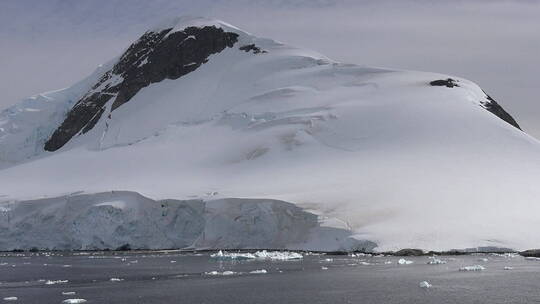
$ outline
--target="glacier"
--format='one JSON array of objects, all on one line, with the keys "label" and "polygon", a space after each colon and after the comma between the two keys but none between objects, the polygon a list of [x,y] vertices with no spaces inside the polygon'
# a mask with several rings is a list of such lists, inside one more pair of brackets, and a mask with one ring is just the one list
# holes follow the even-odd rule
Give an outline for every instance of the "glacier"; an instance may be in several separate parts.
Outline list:
[{"label": "glacier", "polygon": [[[122,55],[99,67],[92,75],[69,88],[33,96],[0,113],[0,250],[39,248],[58,249],[115,249],[127,244],[134,248],[351,250],[388,251],[410,248],[439,251],[483,247],[523,250],[536,247],[540,238],[535,232],[539,211],[540,143],[510,122],[503,109],[476,84],[463,78],[434,73],[396,70],[341,63],[314,52],[253,35],[224,22],[205,18],[180,17],[162,23],[146,33],[168,32],[162,39],[188,28],[212,27],[237,35],[235,44],[209,56],[191,72],[145,85],[120,106],[113,107],[116,96],[103,104],[101,116],[52,153],[43,147],[85,95],[119,85],[130,85],[125,78],[109,74],[121,61]],[[145,69],[155,63],[143,53],[134,69]],[[452,86],[430,84],[435,81],[450,79]]]}]

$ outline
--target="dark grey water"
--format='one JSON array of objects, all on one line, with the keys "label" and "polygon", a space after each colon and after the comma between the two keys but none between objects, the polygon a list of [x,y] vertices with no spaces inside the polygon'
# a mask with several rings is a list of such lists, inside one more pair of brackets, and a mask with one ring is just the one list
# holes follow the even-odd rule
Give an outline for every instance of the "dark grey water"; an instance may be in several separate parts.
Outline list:
[{"label": "dark grey water", "polygon": [[[209,254],[149,253],[84,253],[66,254],[50,253],[0,254],[0,303],[61,303],[65,299],[82,298],[92,303],[323,303],[540,303],[540,260],[530,260],[519,257],[498,256],[492,255],[440,257],[446,264],[428,265],[428,257],[410,257],[413,263],[408,265],[398,265],[399,257],[360,257],[307,255],[302,260],[288,261],[220,261],[210,258]],[[460,266],[481,265],[486,269],[481,271],[459,271]],[[232,275],[211,275],[205,273],[214,271],[234,271]],[[433,287],[426,289],[419,286],[420,281],[428,281]],[[252,274],[251,271],[265,269],[267,274]],[[9,302],[2,299],[8,297],[18,297],[17,301]],[[62,295],[63,292],[75,292],[75,295]],[[110,281],[115,277],[120,281]]]}]

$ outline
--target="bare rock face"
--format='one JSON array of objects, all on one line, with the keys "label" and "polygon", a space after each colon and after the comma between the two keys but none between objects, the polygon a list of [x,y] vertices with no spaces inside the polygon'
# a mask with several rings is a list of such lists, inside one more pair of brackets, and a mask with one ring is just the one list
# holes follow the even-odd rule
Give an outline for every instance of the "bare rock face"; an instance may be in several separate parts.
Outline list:
[{"label": "bare rock face", "polygon": [[446,78],[448,79],[435,80],[430,82],[430,85],[433,86],[445,86],[449,88],[458,87],[457,81],[451,78]]},{"label": "bare rock face", "polygon": [[107,71],[97,83],[75,105],[68,113],[62,124],[55,131],[45,144],[44,149],[48,151],[56,151],[79,133],[85,133],[91,130],[99,120],[106,109],[106,104],[114,98],[111,109],[113,111],[131,99],[141,89],[153,83],[159,82],[165,79],[176,79],[194,71],[207,61],[209,56],[231,47],[237,42],[238,35],[213,26],[188,27],[181,31],[173,31],[169,29],[158,32],[147,32],[137,41],[130,46],[111,70]]},{"label": "bare rock face", "polygon": [[508,123],[520,130],[522,129],[520,127],[514,118],[507,112],[492,98],[487,94],[486,95],[487,102],[481,102],[485,109],[489,111],[503,120]]},{"label": "bare rock face", "polygon": [[[522,129],[520,127],[514,118],[507,112],[492,98],[484,92],[486,100],[480,102],[484,108],[501,119],[520,130]],[[448,88],[460,87],[457,80],[450,78],[445,79],[441,79],[432,81],[429,84],[432,86],[445,86]]]}]

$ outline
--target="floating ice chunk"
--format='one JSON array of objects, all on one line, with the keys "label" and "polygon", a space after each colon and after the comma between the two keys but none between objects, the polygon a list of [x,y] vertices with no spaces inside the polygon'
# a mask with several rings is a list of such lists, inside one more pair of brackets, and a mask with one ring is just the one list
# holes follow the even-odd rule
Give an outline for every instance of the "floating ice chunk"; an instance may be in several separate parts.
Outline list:
[{"label": "floating ice chunk", "polygon": [[419,283],[419,287],[427,289],[431,287],[432,287],[432,283],[431,285],[430,283],[426,281],[423,281]]},{"label": "floating ice chunk", "polygon": [[350,257],[369,257],[373,256],[371,254],[361,253],[352,253],[351,252]]},{"label": "floating ice chunk", "polygon": [[485,270],[485,267],[480,265],[474,265],[472,266],[468,266],[462,267],[458,270],[461,271],[480,271]]},{"label": "floating ice chunk", "polygon": [[488,262],[488,259],[486,258],[481,258],[477,260],[483,262]]},{"label": "floating ice chunk", "polygon": [[211,275],[215,276],[220,275],[227,276],[236,274],[236,272],[230,271],[219,272],[217,271],[213,271],[209,272],[205,272],[206,275]]},{"label": "floating ice chunk", "polygon": [[262,251],[258,251],[254,253],[230,253],[224,252],[220,250],[220,251],[216,253],[211,255],[211,258],[225,260],[244,260],[257,259],[280,260],[289,260],[302,259],[303,255],[295,252],[277,251],[268,251],[264,250]]},{"label": "floating ice chunk", "polygon": [[333,262],[333,259],[331,258],[326,258],[325,261],[328,262]]},{"label": "floating ice chunk", "polygon": [[435,257],[429,257],[430,260],[426,263],[432,265],[440,264],[444,264],[448,263],[444,260],[439,259]]},{"label": "floating ice chunk", "polygon": [[413,263],[413,261],[404,259],[405,258],[402,258],[398,260],[398,264],[403,265],[408,265]]},{"label": "floating ice chunk", "polygon": [[363,261],[359,262],[360,265],[366,265],[364,266],[368,265],[371,265],[371,263]]},{"label": "floating ice chunk", "polygon": [[263,269],[259,269],[261,270],[256,270],[249,272],[252,274],[266,274],[267,272],[267,270]]},{"label": "floating ice chunk", "polygon": [[304,255],[295,252],[279,251],[268,251],[264,250],[262,251],[256,251],[255,256],[259,259],[280,260],[293,260],[302,259]]},{"label": "floating ice chunk", "polygon": [[50,285],[61,284],[68,283],[68,280],[47,280],[45,283],[45,285]]},{"label": "floating ice chunk", "polygon": [[385,261],[384,264],[391,264],[394,262],[390,261]]},{"label": "floating ice chunk", "polygon": [[514,268],[510,266],[506,266],[505,265],[504,270],[513,270]]},{"label": "floating ice chunk", "polygon": [[87,300],[80,298],[75,298],[71,299],[67,299],[62,302],[62,303],[71,304],[75,304],[86,303],[87,301]]},{"label": "floating ice chunk", "polygon": [[513,253],[509,252],[511,253],[490,253],[491,256],[496,256],[500,257],[513,258],[519,257],[521,256],[517,253]]},{"label": "floating ice chunk", "polygon": [[2,299],[5,301],[17,301],[18,299],[18,297],[6,297]]},{"label": "floating ice chunk", "polygon": [[208,272],[205,272],[206,275],[217,275],[221,274],[217,271],[212,271]]},{"label": "floating ice chunk", "polygon": [[110,278],[111,283],[112,282],[115,282],[124,281],[124,279],[120,278]]},{"label": "floating ice chunk", "polygon": [[258,258],[253,254],[249,253],[231,253],[223,252],[221,250],[214,254],[211,254],[211,258],[223,260],[243,260],[254,259]]},{"label": "floating ice chunk", "polygon": [[66,292],[62,292],[62,295],[74,295],[77,293],[73,291],[68,291]]},{"label": "floating ice chunk", "polygon": [[170,263],[177,263],[177,261],[173,260],[171,260]]},{"label": "floating ice chunk", "polygon": [[328,270],[328,267],[322,266],[321,269],[324,270]]}]

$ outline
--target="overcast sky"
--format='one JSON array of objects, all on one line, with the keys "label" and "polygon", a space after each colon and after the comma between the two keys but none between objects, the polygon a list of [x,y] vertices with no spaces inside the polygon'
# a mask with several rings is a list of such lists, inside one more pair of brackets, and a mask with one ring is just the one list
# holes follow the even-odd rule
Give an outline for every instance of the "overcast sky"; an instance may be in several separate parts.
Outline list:
[{"label": "overcast sky", "polygon": [[92,72],[96,66],[116,56],[147,28],[166,16],[187,14],[214,17],[231,23],[249,32],[298,46],[316,50],[338,61],[385,67],[439,72],[467,78],[476,82],[510,112],[528,133],[540,139],[540,89],[538,73],[540,69],[540,1],[507,1],[471,0],[467,1],[387,0],[191,0],[0,0],[0,108],[4,108],[27,96],[68,86]]}]

